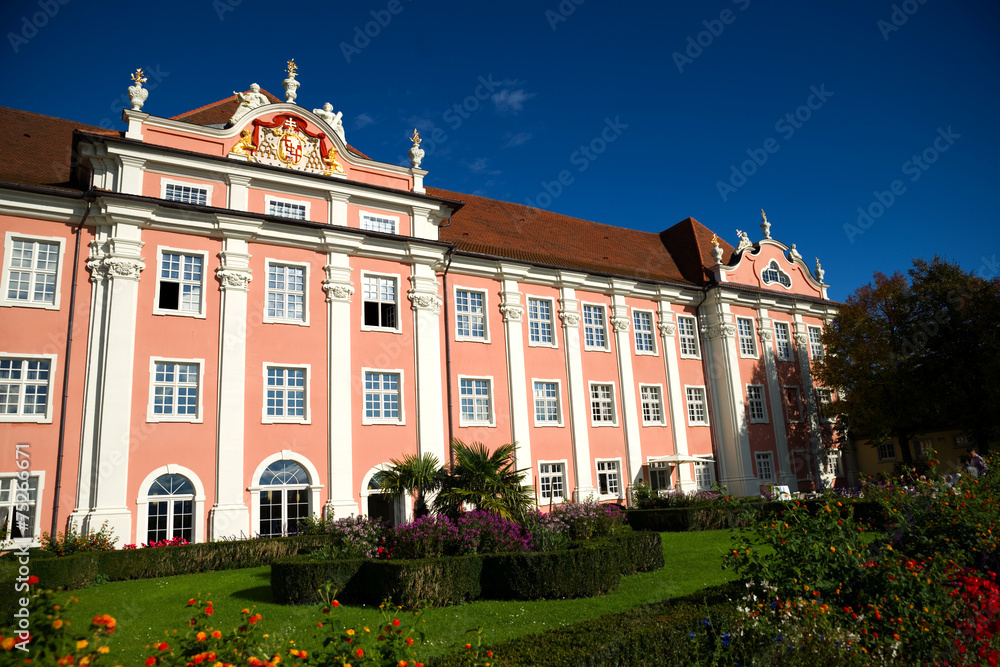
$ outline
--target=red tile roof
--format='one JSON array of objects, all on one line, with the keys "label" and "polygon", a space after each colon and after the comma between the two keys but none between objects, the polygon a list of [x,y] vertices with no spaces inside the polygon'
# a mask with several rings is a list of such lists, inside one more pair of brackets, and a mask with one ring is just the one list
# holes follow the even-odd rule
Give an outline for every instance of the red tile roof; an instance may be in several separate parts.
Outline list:
[{"label": "red tile roof", "polygon": [[[688,218],[659,234],[618,227],[575,218],[523,205],[435,188],[426,188],[429,195],[465,202],[465,206],[453,216],[451,226],[441,227],[441,240],[452,242],[462,251],[587,271],[626,276],[642,280],[703,284],[708,282],[704,267],[714,264],[709,252],[713,233],[695,219]],[[725,262],[732,256],[734,248],[721,240]]]}]

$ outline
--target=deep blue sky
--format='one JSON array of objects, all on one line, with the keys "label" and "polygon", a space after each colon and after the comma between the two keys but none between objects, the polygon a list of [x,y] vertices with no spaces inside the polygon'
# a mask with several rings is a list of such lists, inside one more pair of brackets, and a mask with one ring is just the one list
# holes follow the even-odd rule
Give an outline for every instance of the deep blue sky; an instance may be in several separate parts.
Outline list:
[{"label": "deep blue sky", "polygon": [[[517,202],[531,201],[564,214],[656,232],[692,215],[735,245],[737,227],[760,239],[760,208],[767,209],[773,237],[796,246],[810,264],[819,255],[834,299],[842,299],[878,271],[906,270],[914,257],[944,256],[984,275],[995,275],[1000,142],[1000,39],[1000,7],[995,2],[957,0],[766,2],[759,0],[648,3],[565,0],[486,2],[393,1],[284,3],[231,0],[161,3],[106,3],[42,0],[56,15],[40,19],[40,1],[7,0],[2,21],[0,104],[124,130],[118,100],[136,66],[147,69],[151,93],[143,111],[170,117],[257,84],[281,97],[285,60],[294,57],[299,67],[299,104],[310,109],[329,101],[343,113],[348,142],[377,160],[401,162],[414,126],[425,136],[427,184]],[[889,191],[897,180],[894,202],[857,229],[858,207],[880,212],[876,193]],[[355,52],[356,30],[373,21],[372,11],[389,22]],[[467,102],[471,113],[452,110],[477,92],[481,76],[493,90]],[[565,169],[563,191],[552,200],[541,195]],[[754,153],[763,165],[746,164],[746,183],[731,176]],[[907,162],[926,151],[933,164]],[[740,187],[720,194],[720,181]],[[590,144],[601,154],[576,152]],[[805,122],[782,120],[798,112]]]}]

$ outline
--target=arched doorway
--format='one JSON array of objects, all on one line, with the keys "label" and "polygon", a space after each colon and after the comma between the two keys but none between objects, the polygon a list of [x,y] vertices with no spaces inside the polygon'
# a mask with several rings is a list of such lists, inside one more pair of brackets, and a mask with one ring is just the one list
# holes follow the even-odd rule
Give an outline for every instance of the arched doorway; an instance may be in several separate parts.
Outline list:
[{"label": "arched doorway", "polygon": [[147,511],[146,542],[155,542],[177,538],[181,538],[189,542],[194,542],[194,518],[193,509],[195,497],[195,488],[187,477],[177,474],[164,474],[156,478],[147,490]]},{"label": "arched doorway", "polygon": [[261,488],[259,492],[259,526],[258,531],[261,537],[273,537],[297,534],[298,520],[311,516],[310,500],[309,475],[301,465],[292,460],[285,459],[272,462],[260,476],[258,483]]}]

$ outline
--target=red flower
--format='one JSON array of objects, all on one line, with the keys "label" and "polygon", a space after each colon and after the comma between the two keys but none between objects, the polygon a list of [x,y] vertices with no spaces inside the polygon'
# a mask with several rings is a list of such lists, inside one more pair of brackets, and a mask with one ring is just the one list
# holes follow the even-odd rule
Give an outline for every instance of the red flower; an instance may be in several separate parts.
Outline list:
[{"label": "red flower", "polygon": [[471,644],[467,643],[466,645],[465,643],[465,648],[468,649],[472,649]]},{"label": "red flower", "polygon": [[332,606],[335,607],[335,608],[340,606],[340,605],[339,601],[335,600],[332,602]]},{"label": "red flower", "polygon": [[204,611],[205,615],[210,616],[213,614],[213,609],[211,606],[207,606]]},{"label": "red flower", "polygon": [[152,656],[149,656],[143,664],[147,666],[145,667],[150,667],[156,664],[156,658]]},{"label": "red flower", "polygon": [[408,637],[407,636],[406,641],[409,646],[412,646],[414,641],[412,638]]},{"label": "red flower", "polygon": [[364,651],[360,648],[359,648],[354,651],[354,654],[359,658],[360,658],[364,656]]},{"label": "red flower", "polygon": [[393,619],[392,624],[394,625],[392,626],[398,627],[400,624],[400,620],[398,619]]},{"label": "red flower", "polygon": [[26,583],[30,586],[38,583],[40,579],[36,576],[32,575],[30,576],[29,576]]}]

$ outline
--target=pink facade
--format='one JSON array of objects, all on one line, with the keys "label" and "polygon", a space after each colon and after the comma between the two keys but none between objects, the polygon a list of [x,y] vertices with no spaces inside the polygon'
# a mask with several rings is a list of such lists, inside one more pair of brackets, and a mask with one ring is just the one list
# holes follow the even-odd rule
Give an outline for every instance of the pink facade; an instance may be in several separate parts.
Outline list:
[{"label": "pink facade", "polygon": [[[0,305],[0,483],[13,485],[20,442],[30,451],[28,520],[12,537],[37,540],[41,530],[70,521],[87,530],[108,523],[125,544],[179,535],[195,540],[293,531],[298,517],[314,514],[370,514],[402,522],[412,508],[386,501],[370,481],[375,470],[406,454],[431,453],[446,462],[450,441],[518,444],[517,465],[526,470],[540,506],[588,498],[625,503],[640,480],[662,491],[705,489],[717,482],[751,496],[773,483],[797,489],[835,482],[843,473],[817,406],[830,396],[813,385],[809,366],[822,349],[818,336],[837,306],[826,298],[821,269],[811,272],[794,250],[766,236],[733,249],[690,218],[660,236],[570,219],[512,204],[423,188],[425,170],[374,162],[345,143],[341,130],[304,108],[276,102],[248,110],[232,124],[217,121],[238,113],[233,99],[172,119],[126,110],[129,131],[122,137],[56,119],[17,113],[17,121],[59,147],[73,148],[94,173],[70,172],[69,162],[0,185],[8,213],[0,218],[5,241]],[[83,221],[66,413],[61,406],[75,237]],[[588,257],[585,249],[621,235],[619,256]],[[530,240],[528,225],[507,234],[498,215],[531,221],[544,241]],[[17,515],[17,502],[6,501],[4,518]]]}]

